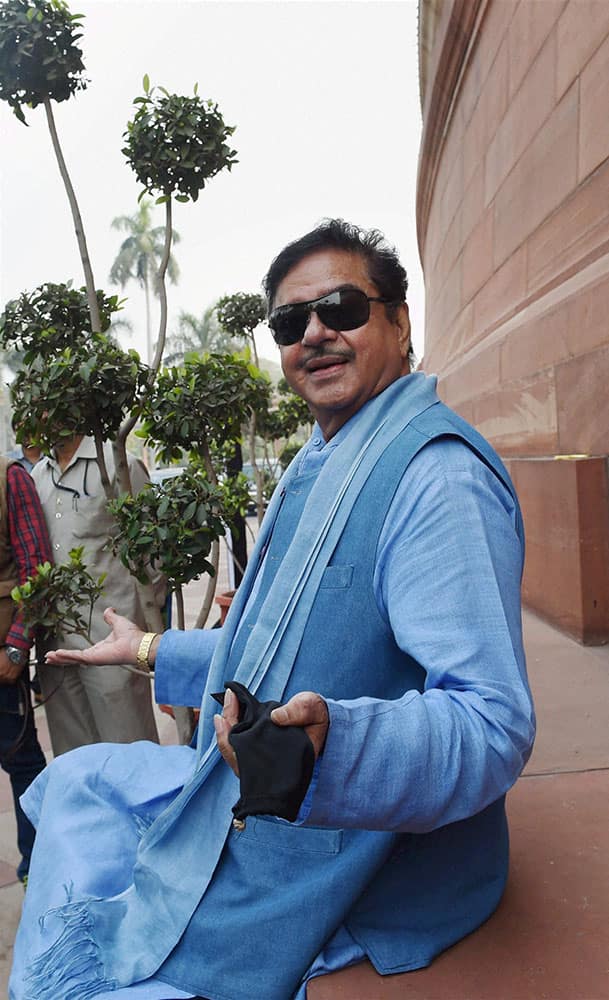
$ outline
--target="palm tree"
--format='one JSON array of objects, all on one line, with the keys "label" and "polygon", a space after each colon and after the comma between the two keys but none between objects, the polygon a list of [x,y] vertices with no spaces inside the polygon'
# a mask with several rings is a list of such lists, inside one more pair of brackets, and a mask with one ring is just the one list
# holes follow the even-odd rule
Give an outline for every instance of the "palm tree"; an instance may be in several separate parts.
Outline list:
[{"label": "palm tree", "polygon": [[217,317],[215,304],[208,307],[200,317],[188,312],[183,311],[179,314],[177,330],[169,337],[167,343],[168,353],[165,359],[165,364],[173,364],[180,363],[188,352],[229,352],[239,347],[222,328]]},{"label": "palm tree", "polygon": [[[163,251],[165,236],[165,226],[151,227],[152,203],[149,199],[142,199],[137,212],[134,216],[120,216],[112,220],[112,227],[129,234],[121,245],[110,272],[109,280],[123,288],[131,280],[136,280],[144,290],[146,313],[147,361],[151,363],[153,352],[150,313],[150,293],[158,294],[156,276]],[[170,255],[167,272],[172,283],[176,283],[179,273],[178,266],[173,256]],[[173,243],[179,242],[179,234],[174,230],[172,236]]]}]

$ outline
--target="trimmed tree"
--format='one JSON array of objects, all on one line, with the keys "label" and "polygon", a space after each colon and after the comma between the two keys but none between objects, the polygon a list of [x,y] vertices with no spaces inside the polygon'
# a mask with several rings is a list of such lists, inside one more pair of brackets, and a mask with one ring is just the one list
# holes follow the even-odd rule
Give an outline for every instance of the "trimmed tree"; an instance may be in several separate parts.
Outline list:
[{"label": "trimmed tree", "polygon": [[[260,370],[237,355],[209,354],[187,356],[184,365],[162,370],[142,409],[142,428],[139,432],[165,462],[180,460],[186,452],[190,462],[202,469],[209,483],[216,488],[222,482],[223,496],[221,516],[224,523],[232,527],[238,514],[244,510],[247,500],[247,492],[242,477],[230,475],[230,459],[240,440],[241,426],[249,421],[253,413],[269,406],[270,397],[270,381]],[[219,552],[219,534],[210,549],[210,563],[213,568],[196,627],[202,627],[206,622],[213,600]]]},{"label": "trimmed tree", "polygon": [[43,105],[53,147],[70,206],[83,269],[92,332],[101,332],[102,328],[97,302],[96,289],[82,219],[74,190],[60,144],[53,113],[53,102],[63,102],[87,86],[81,48],[76,44],[81,37],[82,15],[70,13],[68,5],[60,0],[5,0],[0,6],[0,99],[7,102],[18,119],[26,125],[24,108]]},{"label": "trimmed tree", "polygon": [[[110,282],[120,285],[121,289],[130,281],[137,281],[144,292],[147,354],[145,359],[149,365],[152,360],[153,350],[150,299],[151,292],[158,295],[157,279],[156,277],[163,252],[165,240],[165,230],[163,226],[152,226],[152,207],[149,199],[142,199],[136,213],[131,216],[123,215],[112,219],[112,227],[127,234],[112,265],[109,276]],[[167,267],[167,274],[171,282],[176,284],[179,274],[179,269],[174,257],[170,254]],[[179,235],[174,228],[172,235],[172,244],[179,242]]]},{"label": "trimmed tree", "polygon": [[[255,331],[266,318],[266,302],[260,294],[237,292],[220,299],[217,304],[216,311],[221,328],[230,336],[236,339],[243,339],[250,345],[255,363],[259,367],[259,359],[255,335]],[[253,472],[256,491],[256,506],[258,522],[260,524],[264,515],[264,473],[258,464],[256,452],[257,416],[255,410],[251,415],[247,429],[248,453]]]},{"label": "trimmed tree", "polygon": [[[152,91],[145,76],[143,96],[136,99],[136,114],[126,128],[124,153],[143,186],[143,192],[158,196],[157,202],[165,204],[165,228],[162,254],[156,277],[161,306],[157,346],[152,365],[145,369],[134,352],[122,352],[106,334],[107,324],[100,310],[99,293],[96,289],[80,213],[59,142],[51,102],[62,101],[86,86],[79,39],[82,15],[71,14],[63,0],[1,0],[0,5],[0,99],[6,100],[25,125],[24,107],[44,106],[53,145],[69,201],[85,277],[88,322],[80,315],[63,323],[49,320],[45,314],[44,294],[60,312],[72,291],[65,285],[57,298],[49,294],[49,285],[32,293],[39,301],[22,297],[21,335],[30,336],[37,323],[37,346],[44,345],[37,358],[31,353],[15,388],[16,406],[26,418],[32,418],[35,396],[27,390],[28,376],[44,381],[43,390],[51,398],[53,415],[67,432],[94,433],[105,489],[112,492],[99,443],[112,438],[119,496],[132,492],[126,455],[126,441],[153,386],[163,352],[167,321],[166,277],[172,245],[172,199],[196,201],[201,190],[220,170],[232,168],[236,155],[227,142],[234,129],[225,124],[215,103],[201,100],[195,91],[192,97],[173,96],[161,88]],[[43,414],[37,401],[38,437],[52,433],[48,408]],[[162,625],[152,597],[146,602],[150,628],[161,631]],[[4,333],[9,344],[11,324],[5,312]],[[25,313],[32,306],[40,306],[39,318]],[[13,316],[12,335],[19,329],[18,316]]]}]

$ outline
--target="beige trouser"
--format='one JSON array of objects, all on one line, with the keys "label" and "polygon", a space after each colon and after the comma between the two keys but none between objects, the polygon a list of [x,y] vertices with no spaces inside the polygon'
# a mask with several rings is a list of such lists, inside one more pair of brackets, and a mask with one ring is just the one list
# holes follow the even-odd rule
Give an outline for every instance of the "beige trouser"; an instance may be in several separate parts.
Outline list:
[{"label": "beige trouser", "polygon": [[152,705],[152,681],[132,673],[119,666],[55,666],[41,664],[38,671],[45,706],[52,748],[55,756],[80,746],[100,742],[126,743],[141,740],[159,741]]}]

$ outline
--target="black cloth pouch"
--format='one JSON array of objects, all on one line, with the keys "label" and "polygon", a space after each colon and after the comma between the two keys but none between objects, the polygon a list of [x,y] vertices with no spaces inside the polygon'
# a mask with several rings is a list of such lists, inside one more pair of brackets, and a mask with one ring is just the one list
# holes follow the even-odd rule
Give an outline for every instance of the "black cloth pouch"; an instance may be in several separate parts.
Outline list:
[{"label": "black cloth pouch", "polygon": [[[270,720],[271,711],[281,704],[276,701],[261,702],[240,683],[230,680],[224,686],[235,694],[239,702],[239,720],[229,733],[229,741],[236,754],[240,777],[240,798],[231,809],[236,820],[243,821],[247,816],[265,814],[278,816],[293,822],[296,818],[312,777],[315,759],[313,744],[303,728],[294,726],[278,726]],[[219,703],[223,703],[224,693],[212,695]]]}]

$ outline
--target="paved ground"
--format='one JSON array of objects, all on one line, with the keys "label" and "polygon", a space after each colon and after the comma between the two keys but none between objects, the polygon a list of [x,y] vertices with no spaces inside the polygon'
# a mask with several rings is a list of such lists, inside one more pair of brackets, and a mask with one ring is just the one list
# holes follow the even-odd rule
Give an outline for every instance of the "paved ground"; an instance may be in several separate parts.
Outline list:
[{"label": "paved ground", "polygon": [[[512,870],[505,902],[487,925],[438,959],[430,969],[408,974],[408,990],[403,975],[382,980],[367,965],[316,981],[309,989],[311,1000],[434,1000],[604,1000],[609,999],[609,863],[607,850],[609,822],[609,647],[584,648],[527,612],[525,616],[525,637],[530,675],[537,706],[540,733],[525,775],[508,798],[512,829]],[[22,900],[22,887],[15,882],[15,832],[8,779],[0,772],[0,997],[5,997],[12,943]],[[175,742],[173,722],[165,716],[159,716],[162,742]],[[38,725],[45,752],[49,743],[43,718]],[[189,590],[190,615],[197,601],[196,585]]]},{"label": "paved ground", "polygon": [[589,1000],[609,1000],[609,647],[583,647],[527,612],[524,623],[529,674],[537,708],[538,734],[533,754],[523,776],[508,796],[511,850],[510,874],[506,893],[496,913],[480,929],[441,955],[425,970],[380,978],[368,963],[313,981],[308,991],[309,1000]]}]

